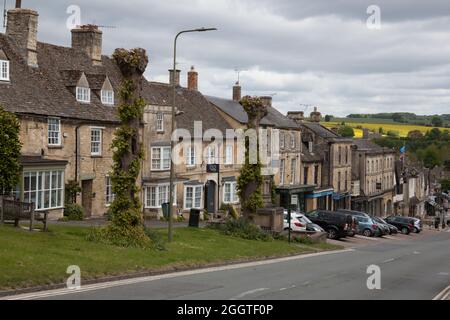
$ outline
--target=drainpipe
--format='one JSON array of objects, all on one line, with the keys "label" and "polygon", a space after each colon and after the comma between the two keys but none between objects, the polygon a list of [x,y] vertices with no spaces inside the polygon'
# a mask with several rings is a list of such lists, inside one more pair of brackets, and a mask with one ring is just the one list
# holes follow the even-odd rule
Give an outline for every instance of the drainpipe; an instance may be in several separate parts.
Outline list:
[{"label": "drainpipe", "polygon": [[75,181],[78,182],[79,182],[79,177],[80,167],[79,169],[80,163],[80,129],[81,125],[77,125],[75,129],[75,135],[76,139],[75,148]]}]

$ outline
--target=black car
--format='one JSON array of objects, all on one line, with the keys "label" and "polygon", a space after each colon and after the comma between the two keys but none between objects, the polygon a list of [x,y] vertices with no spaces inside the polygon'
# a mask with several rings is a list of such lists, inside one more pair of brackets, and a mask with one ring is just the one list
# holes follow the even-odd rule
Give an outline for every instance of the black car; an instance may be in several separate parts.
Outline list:
[{"label": "black car", "polygon": [[307,213],[306,216],[314,223],[315,223],[321,227],[327,232],[330,239],[338,239],[346,237],[348,234],[349,228],[352,224],[353,220],[351,216],[342,213],[323,210],[318,210]]},{"label": "black car", "polygon": [[398,216],[391,216],[385,219],[384,219],[387,223],[392,225],[396,227],[403,234],[407,235],[414,231],[414,221],[410,218]]}]

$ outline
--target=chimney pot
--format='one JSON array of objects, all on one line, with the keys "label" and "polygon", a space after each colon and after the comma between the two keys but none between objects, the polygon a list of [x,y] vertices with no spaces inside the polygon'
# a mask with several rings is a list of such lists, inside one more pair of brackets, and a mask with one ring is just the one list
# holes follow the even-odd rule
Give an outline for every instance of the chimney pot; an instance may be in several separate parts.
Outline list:
[{"label": "chimney pot", "polygon": [[171,85],[173,85],[175,81],[175,86],[179,86],[180,84],[180,75],[181,71],[178,69],[176,69],[174,73],[173,69],[169,69],[169,80]]},{"label": "chimney pot", "polygon": [[102,31],[95,25],[84,25],[77,28],[71,30],[72,36],[72,48],[83,51],[91,58],[93,65],[101,65],[102,61]]},{"label": "chimney pot", "polygon": [[310,120],[313,122],[321,122],[322,118],[321,117],[321,113],[319,112],[317,107],[314,107],[314,111],[310,114]]},{"label": "chimney pot", "polygon": [[18,48],[21,56],[29,66],[37,67],[38,63],[37,58],[37,43],[38,15],[36,11],[29,9],[24,9],[20,8],[22,2],[18,1],[15,9],[12,9],[7,12],[7,20],[6,35],[14,41]]},{"label": "chimney pot", "polygon": [[21,0],[16,0],[16,4],[15,8],[21,8]]},{"label": "chimney pot", "polygon": [[241,100],[242,96],[241,97],[242,91],[242,89],[239,83],[240,82],[236,82],[236,83],[233,87],[233,101],[239,102]]},{"label": "chimney pot", "polygon": [[188,73],[188,88],[189,90],[198,91],[198,72],[196,72],[194,66],[192,66],[190,71]]},{"label": "chimney pot", "polygon": [[293,120],[297,123],[299,123],[303,122],[304,118],[304,112],[302,111],[290,111],[289,113],[288,111],[287,117]]}]

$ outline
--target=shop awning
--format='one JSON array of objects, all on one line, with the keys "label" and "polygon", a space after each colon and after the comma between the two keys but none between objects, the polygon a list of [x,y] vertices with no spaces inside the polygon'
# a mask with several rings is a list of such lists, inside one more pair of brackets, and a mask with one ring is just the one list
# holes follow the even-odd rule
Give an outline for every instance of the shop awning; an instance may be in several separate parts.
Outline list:
[{"label": "shop awning", "polygon": [[313,185],[287,185],[285,186],[280,186],[276,188],[276,193],[282,195],[292,195],[304,193],[313,192],[317,186]]}]

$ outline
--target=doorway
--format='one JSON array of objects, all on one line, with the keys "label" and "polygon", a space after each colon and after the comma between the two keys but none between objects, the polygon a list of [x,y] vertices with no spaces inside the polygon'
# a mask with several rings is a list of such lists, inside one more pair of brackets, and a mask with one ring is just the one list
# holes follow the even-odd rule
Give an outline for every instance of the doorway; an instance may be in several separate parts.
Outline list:
[{"label": "doorway", "polygon": [[93,180],[83,180],[82,183],[82,205],[86,217],[91,217],[92,215],[92,209],[93,189]]},{"label": "doorway", "polygon": [[214,182],[216,181],[208,180],[205,187],[206,191],[206,208],[209,214],[216,213],[216,192],[217,184]]}]

